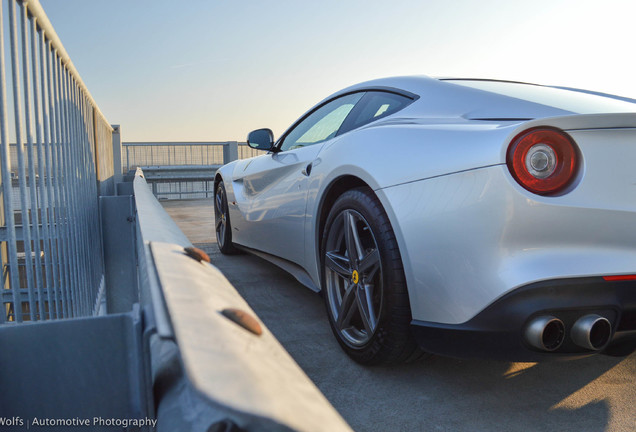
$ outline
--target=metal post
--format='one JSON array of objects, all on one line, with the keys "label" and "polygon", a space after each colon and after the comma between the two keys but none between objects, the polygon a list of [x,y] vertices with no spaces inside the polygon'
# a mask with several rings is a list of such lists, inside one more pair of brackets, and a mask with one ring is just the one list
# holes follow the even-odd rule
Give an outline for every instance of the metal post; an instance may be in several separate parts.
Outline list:
[{"label": "metal post", "polygon": [[[34,270],[32,249],[31,222],[29,216],[29,192],[35,192],[28,190],[26,181],[27,175],[23,131],[22,92],[20,82],[18,31],[17,16],[14,2],[9,2],[10,45],[11,49],[11,66],[13,82],[14,115],[15,119],[17,157],[18,161],[18,175],[20,195],[20,207],[23,230],[23,242],[25,258],[29,312],[29,318],[32,318],[36,310],[36,304],[34,286]],[[13,285],[15,318],[17,322],[22,322],[22,301],[18,285]],[[17,259],[16,266],[12,265],[10,271],[18,273]],[[34,221],[33,226],[38,223]]]},{"label": "metal post", "polygon": [[130,161],[129,150],[129,146],[126,146],[126,173],[127,171],[127,174],[130,169]]},{"label": "metal post", "polygon": [[[30,215],[32,227],[33,239],[33,249],[35,265],[34,270],[34,286],[37,302],[38,310],[30,310],[30,320],[45,319],[43,291],[43,272],[41,254],[41,243],[42,235],[41,231],[37,189],[36,180],[36,161],[35,159],[33,131],[34,126],[32,104],[32,84],[29,72],[30,67],[28,51],[29,47],[28,30],[27,24],[29,20],[25,3],[20,3],[20,11],[22,51],[23,55],[22,60],[23,83],[24,93],[24,108],[26,132],[26,138],[28,161],[28,183],[30,194]],[[37,164],[40,165],[44,162],[38,159]],[[30,20],[31,22],[35,19],[31,16]]]},{"label": "metal post", "polygon": [[122,151],[121,138],[120,125],[110,125],[113,129],[112,136],[113,158],[114,170],[114,181],[115,185],[123,181],[122,158]]},{"label": "metal post", "polygon": [[[16,231],[14,217],[14,210],[12,202],[12,189],[8,123],[6,79],[5,70],[5,53],[4,29],[3,4],[0,8],[0,145],[0,171],[2,192],[2,198],[0,202],[0,211],[2,211],[0,222],[6,231],[6,238],[1,244],[1,258],[2,286],[3,290],[10,289],[13,295],[14,312],[21,317],[21,308],[19,292],[19,282],[17,268]],[[0,314],[0,323],[6,322],[10,303],[6,307],[3,299],[0,303],[2,307]],[[8,264],[12,271],[7,275],[4,270]]]},{"label": "metal post", "polygon": [[232,142],[227,142],[223,144],[223,163],[226,164],[233,161],[238,159],[238,142],[234,141],[230,141]]}]

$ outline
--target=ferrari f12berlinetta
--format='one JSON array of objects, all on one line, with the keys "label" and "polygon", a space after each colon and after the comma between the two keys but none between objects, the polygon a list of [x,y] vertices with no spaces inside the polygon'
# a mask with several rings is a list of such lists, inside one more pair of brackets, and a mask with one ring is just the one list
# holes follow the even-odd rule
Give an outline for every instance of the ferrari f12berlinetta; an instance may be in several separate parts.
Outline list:
[{"label": "ferrari f12berlinetta", "polygon": [[232,253],[239,249],[252,252],[284,268],[310,289],[322,292],[333,332],[343,349],[357,361],[366,364],[400,362],[427,352],[454,356],[536,361],[553,358],[576,357],[599,352],[626,353],[634,349],[636,328],[636,100],[581,90],[491,80],[402,77],[363,82],[336,93],[309,110],[276,141],[268,128],[249,133],[248,145],[267,152],[260,156],[230,163],[218,170],[215,180],[216,235],[221,252]]}]

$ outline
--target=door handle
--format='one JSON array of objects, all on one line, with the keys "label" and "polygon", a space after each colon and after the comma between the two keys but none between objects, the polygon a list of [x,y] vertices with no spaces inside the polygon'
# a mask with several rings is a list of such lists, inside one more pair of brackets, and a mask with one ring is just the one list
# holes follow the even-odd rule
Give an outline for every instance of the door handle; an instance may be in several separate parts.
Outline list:
[{"label": "door handle", "polygon": [[312,167],[312,163],[310,163],[302,170],[302,174],[306,176],[309,176],[311,173]]}]

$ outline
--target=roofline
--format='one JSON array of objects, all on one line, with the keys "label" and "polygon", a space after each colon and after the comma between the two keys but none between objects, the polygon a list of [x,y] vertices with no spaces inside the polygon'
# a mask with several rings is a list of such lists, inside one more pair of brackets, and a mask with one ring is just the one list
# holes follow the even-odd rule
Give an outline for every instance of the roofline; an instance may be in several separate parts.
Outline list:
[{"label": "roofline", "polygon": [[510,80],[495,79],[481,78],[469,78],[463,77],[459,78],[447,77],[439,77],[435,79],[442,81],[478,81],[495,82],[510,83],[530,85],[537,86],[550,87],[552,86],[548,86],[540,84],[526,82]]}]

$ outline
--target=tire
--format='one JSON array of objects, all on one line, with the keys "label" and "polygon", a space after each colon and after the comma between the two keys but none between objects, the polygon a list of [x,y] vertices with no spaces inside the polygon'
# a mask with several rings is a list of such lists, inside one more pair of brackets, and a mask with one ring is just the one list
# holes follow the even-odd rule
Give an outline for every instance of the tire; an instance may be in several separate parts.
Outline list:
[{"label": "tire", "polygon": [[324,299],[332,331],[344,351],[357,362],[365,365],[402,363],[421,357],[422,353],[417,346],[410,330],[411,312],[403,266],[396,239],[387,215],[374,193],[365,187],[347,191],[338,198],[331,209],[325,224],[321,242],[321,263]]},{"label": "tire", "polygon": [[222,181],[218,183],[215,193],[214,202],[215,224],[215,231],[218,246],[222,254],[229,255],[233,255],[241,252],[233,245],[230,219],[226,192]]}]

